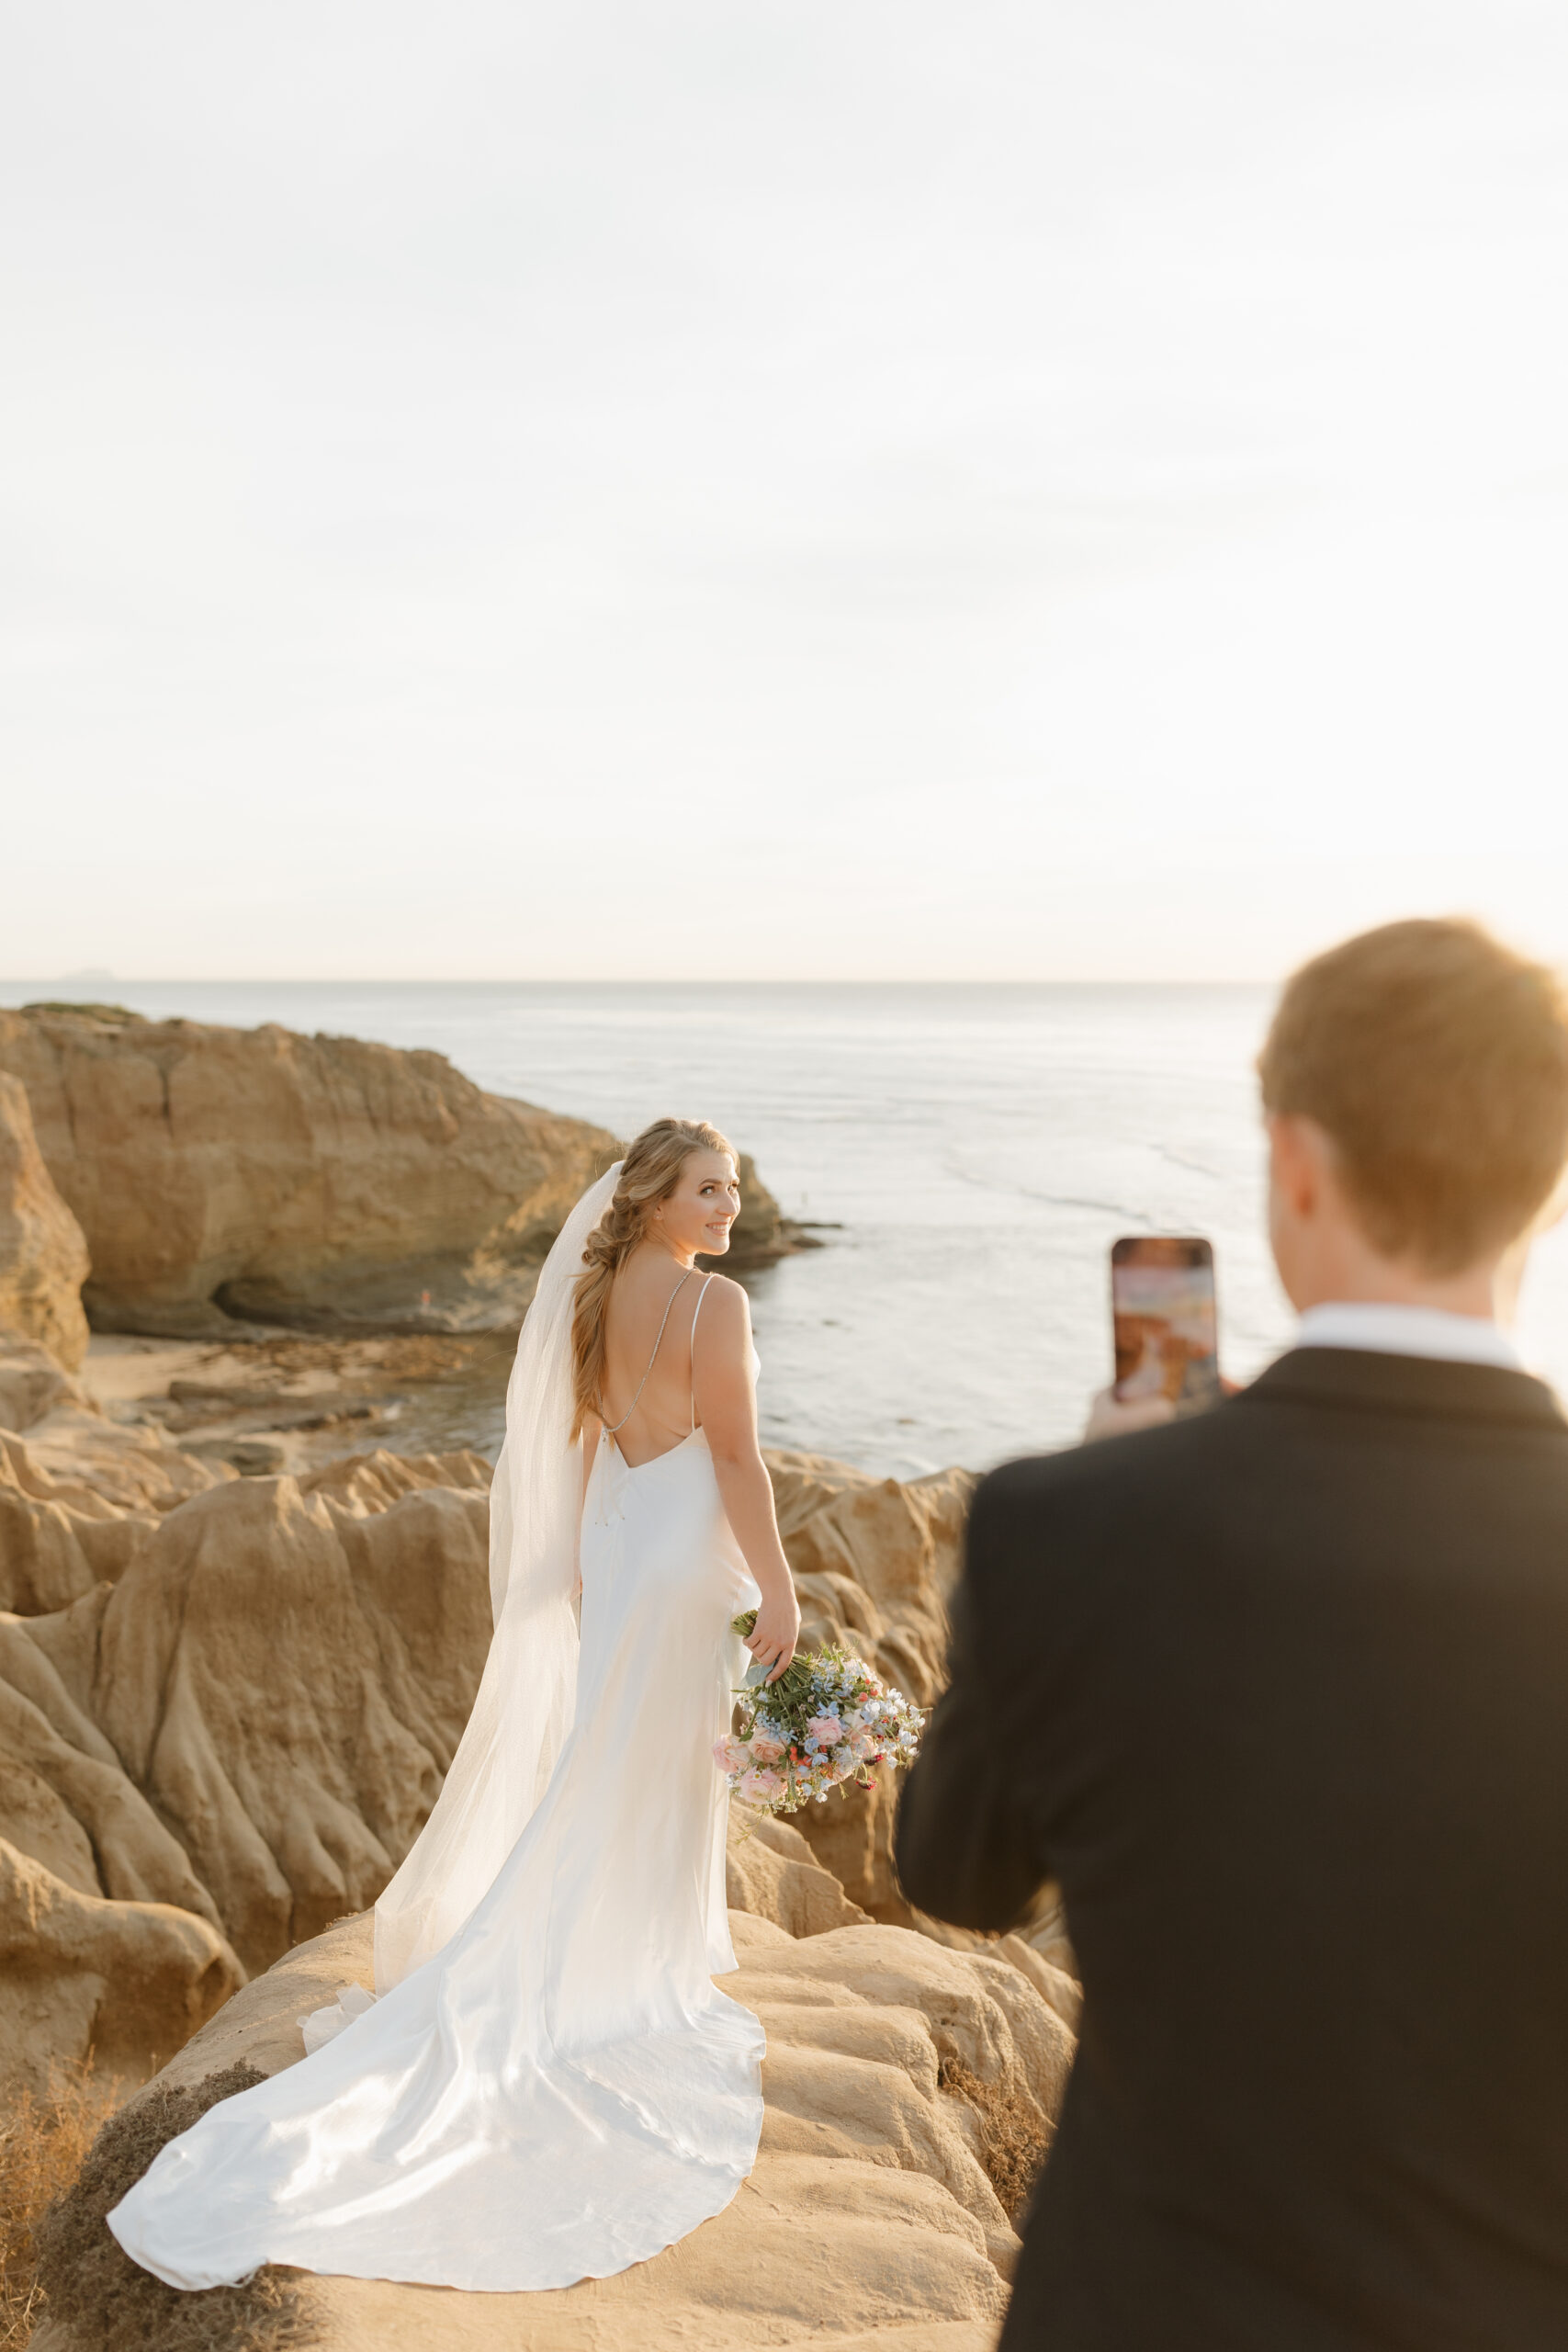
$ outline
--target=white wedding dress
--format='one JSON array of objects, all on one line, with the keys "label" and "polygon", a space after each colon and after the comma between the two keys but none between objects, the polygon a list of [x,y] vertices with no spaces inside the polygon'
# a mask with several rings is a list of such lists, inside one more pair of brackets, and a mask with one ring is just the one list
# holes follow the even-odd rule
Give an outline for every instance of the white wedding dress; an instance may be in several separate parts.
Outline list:
[{"label": "white wedding dress", "polygon": [[710,1751],[726,1729],[746,1656],[729,1619],[761,1599],[727,1522],[703,1431],[637,1468],[601,1443],[581,1515],[581,1637],[571,1598],[581,1453],[569,1442],[570,1286],[617,1173],[613,1169],[578,1206],[547,1261],[520,1342],[492,1499],[491,1573],[496,1630],[474,1711],[431,1819],[376,1908],[377,1998],[352,1992],[303,2023],[310,2055],[209,2112],[172,2143],[107,2218],[127,2254],[171,2285],[192,2290],[241,2279],[267,2261],[328,2273],[492,2290],[543,2290],[616,2272],[660,2251],[727,2206],[753,2165],[761,2127],[762,2030],[753,2015],[715,1990],[710,1975],[734,1968],[724,1894],[728,1789]]}]

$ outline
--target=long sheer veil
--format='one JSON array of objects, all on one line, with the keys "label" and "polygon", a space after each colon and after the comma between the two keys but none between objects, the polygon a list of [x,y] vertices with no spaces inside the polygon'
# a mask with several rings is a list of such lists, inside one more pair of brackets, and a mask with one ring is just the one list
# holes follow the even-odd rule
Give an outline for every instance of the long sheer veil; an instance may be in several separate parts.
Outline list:
[{"label": "long sheer veil", "polygon": [[620,1168],[619,1161],[577,1203],[547,1256],[523,1327],[507,1395],[506,1433],[491,1487],[490,1574],[494,1633],[473,1710],[434,1809],[423,1829],[375,1907],[376,1991],[384,1994],[442,1948],[465,1923],[487,1892],[544,1793],[573,1714],[578,1656],[577,1619],[573,1602],[577,1524],[581,1505],[581,1450],[570,1437],[573,1396],[571,1342],[573,1293],[585,1243],[610,1204]]}]

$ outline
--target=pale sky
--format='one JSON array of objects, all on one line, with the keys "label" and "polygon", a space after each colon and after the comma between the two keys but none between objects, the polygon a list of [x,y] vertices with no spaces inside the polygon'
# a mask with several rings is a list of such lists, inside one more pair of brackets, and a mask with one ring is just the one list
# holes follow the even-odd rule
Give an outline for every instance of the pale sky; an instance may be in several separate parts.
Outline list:
[{"label": "pale sky", "polygon": [[1269,978],[1336,933],[1395,913],[1472,909],[1524,942],[1568,956],[1568,16],[1560,0],[636,0],[52,1],[8,10],[1,76],[0,975],[496,977]]}]

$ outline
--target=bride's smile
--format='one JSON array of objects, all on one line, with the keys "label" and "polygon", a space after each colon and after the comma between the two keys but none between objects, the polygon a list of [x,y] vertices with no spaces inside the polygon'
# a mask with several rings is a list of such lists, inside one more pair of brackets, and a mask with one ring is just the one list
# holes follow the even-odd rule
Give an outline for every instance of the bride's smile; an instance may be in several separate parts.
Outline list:
[{"label": "bride's smile", "polygon": [[730,1230],[740,1210],[740,1193],[735,1163],[728,1155],[705,1149],[693,1154],[684,1166],[674,1193],[655,1205],[651,1221],[652,1237],[682,1264],[690,1268],[697,1255],[720,1256],[728,1250]]}]

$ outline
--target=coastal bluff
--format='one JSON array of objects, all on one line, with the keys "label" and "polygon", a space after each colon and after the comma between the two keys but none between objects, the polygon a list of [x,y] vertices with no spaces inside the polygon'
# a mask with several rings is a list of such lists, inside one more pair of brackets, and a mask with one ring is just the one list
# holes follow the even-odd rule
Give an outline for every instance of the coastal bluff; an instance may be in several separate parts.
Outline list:
[{"label": "coastal bluff", "polygon": [[[34,1258],[91,1256],[74,1273],[88,1320],[96,1330],[217,1338],[245,1322],[319,1331],[468,1331],[516,1327],[531,1295],[539,1265],[571,1206],[619,1148],[607,1130],[480,1089],[438,1054],[329,1035],[305,1036],[273,1023],[248,1030],[181,1020],[151,1021],[115,1006],[43,1005],[0,1012],[0,1088],[17,1080],[27,1102],[0,1100],[0,1221],[6,1216],[7,1184],[30,1225]],[[742,1160],[742,1207],[728,1263],[743,1271],[800,1245],[749,1160]],[[78,1309],[55,1343],[34,1313],[7,1310],[5,1318],[69,1356],[85,1343]],[[50,1216],[27,1161],[28,1114],[36,1157],[80,1240]]]}]

